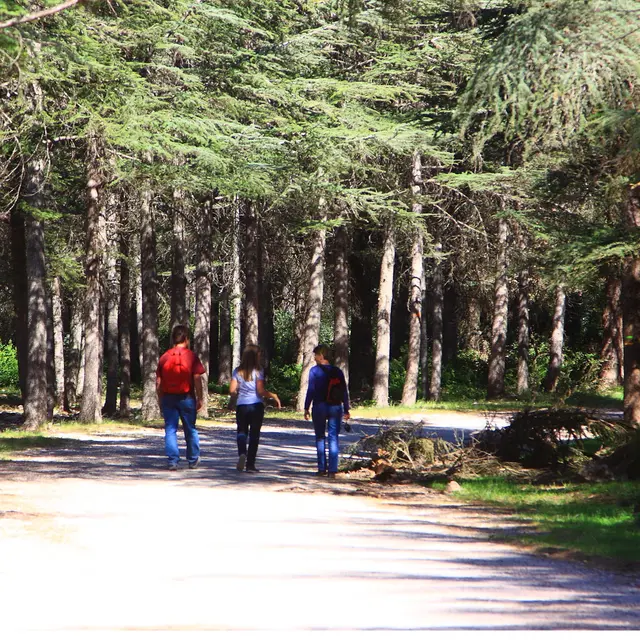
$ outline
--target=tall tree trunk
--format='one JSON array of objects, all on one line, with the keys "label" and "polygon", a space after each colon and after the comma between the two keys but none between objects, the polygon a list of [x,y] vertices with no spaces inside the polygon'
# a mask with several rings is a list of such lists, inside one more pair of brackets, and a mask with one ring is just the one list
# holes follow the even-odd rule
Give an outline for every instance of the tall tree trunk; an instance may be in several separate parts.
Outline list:
[{"label": "tall tree trunk", "polygon": [[242,292],[240,262],[240,248],[239,244],[240,224],[239,204],[236,200],[234,204],[234,222],[233,237],[232,260],[232,304],[233,324],[232,347],[232,369],[234,370],[239,366],[242,352]]},{"label": "tall tree trunk", "polygon": [[473,290],[465,290],[463,297],[464,310],[461,325],[461,345],[463,349],[467,349],[479,352],[483,351],[481,324],[481,305],[478,297]]},{"label": "tall tree trunk", "polygon": [[347,384],[349,383],[349,321],[348,314],[349,292],[348,245],[348,233],[346,227],[342,226],[336,230],[335,243],[334,279],[335,284],[334,299],[334,362],[344,373]]},{"label": "tall tree trunk", "polygon": [[306,316],[306,308],[307,296],[301,291],[296,291],[297,294],[295,298],[294,319],[294,329],[296,345],[296,365],[302,366],[304,361],[304,331]]},{"label": "tall tree trunk", "polygon": [[202,214],[198,246],[198,258],[196,274],[196,301],[194,339],[194,351],[201,361],[205,369],[205,373],[201,377],[203,401],[199,414],[204,417],[208,417],[208,395],[210,334],[211,312],[212,263],[213,259],[211,251],[212,243],[211,214],[210,203],[206,203],[202,210]]},{"label": "tall tree trunk", "polygon": [[373,400],[377,406],[384,407],[389,405],[389,383],[390,361],[391,331],[391,312],[393,297],[393,282],[396,248],[394,223],[390,220],[385,229],[383,247],[383,253],[381,262],[378,300],[377,323],[376,357],[373,387]]},{"label": "tall tree trunk", "polygon": [[259,311],[258,288],[259,238],[259,225],[254,206],[249,201],[244,204],[244,248],[242,261],[244,277],[244,314],[243,339],[244,345],[252,344],[259,345]]},{"label": "tall tree trunk", "polygon": [[120,280],[120,296],[118,322],[120,375],[120,400],[119,411],[120,417],[125,418],[130,417],[131,375],[131,324],[132,300],[130,260],[130,249],[128,240],[123,228],[124,220],[121,219],[119,244],[120,254],[119,262]]},{"label": "tall tree trunk", "polygon": [[70,326],[70,340],[67,361],[67,365],[65,371],[65,408],[68,412],[77,405],[79,394],[79,378],[82,362],[83,342],[84,330],[83,326],[84,308],[83,302],[84,298],[81,294],[77,293],[73,301],[71,313]]},{"label": "tall tree trunk", "polygon": [[599,375],[599,387],[605,389],[623,384],[624,349],[622,297],[622,281],[619,273],[608,275],[606,283],[606,304],[602,315],[603,333],[603,340],[600,354],[602,365]]},{"label": "tall tree trunk", "polygon": [[51,287],[54,353],[55,389],[55,397],[57,406],[61,408],[65,408],[65,370],[64,347],[64,335],[62,305],[62,296],[61,285],[59,276],[55,276],[52,280]]},{"label": "tall tree trunk", "polygon": [[106,240],[105,301],[106,306],[105,339],[104,338],[107,370],[105,402],[103,409],[104,415],[113,416],[117,413],[117,401],[119,364],[118,331],[118,317],[119,285],[117,277],[116,260],[116,245],[117,223],[118,200],[116,195],[112,193],[108,195],[106,211]]},{"label": "tall tree trunk", "polygon": [[183,205],[184,195],[181,190],[175,189],[173,196],[173,259],[171,281],[171,327],[180,324],[188,326],[189,315],[186,296],[187,282],[185,266],[186,262],[186,248],[183,215]]},{"label": "tall tree trunk", "polygon": [[434,248],[434,268],[432,282],[432,337],[431,372],[429,388],[429,399],[438,402],[441,396],[442,380],[443,348],[444,318],[444,269],[442,253],[442,244],[438,241]]},{"label": "tall tree trunk", "polygon": [[508,224],[506,218],[500,218],[498,224],[498,256],[496,268],[496,278],[494,292],[494,303],[490,353],[488,367],[488,374],[487,397],[491,399],[501,397],[504,393],[504,389],[506,362],[506,348],[508,321],[508,258],[507,245],[509,233]]},{"label": "tall tree trunk", "polygon": [[[315,231],[312,241],[312,256],[309,271],[306,308],[306,317],[302,341],[304,358],[301,375],[300,387],[297,399],[297,411],[303,411],[308,384],[308,376],[314,361],[312,350],[318,345],[324,288],[325,249],[326,241],[326,230],[322,228]],[[323,214],[321,220],[326,222],[326,214]],[[324,207],[321,203],[321,212]]]},{"label": "tall tree trunk", "polygon": [[142,415],[143,420],[148,421],[157,419],[161,416],[156,393],[156,372],[159,356],[158,329],[158,282],[156,268],[156,246],[155,223],[151,200],[153,195],[147,191],[143,191],[140,211],[141,215],[140,242],[142,289],[142,327],[143,376]]},{"label": "tall tree trunk", "polygon": [[517,302],[518,324],[518,353],[517,376],[517,394],[519,397],[524,396],[529,393],[529,288],[530,286],[528,269],[524,269],[519,273],[518,284],[518,298]]},{"label": "tall tree trunk", "polygon": [[18,362],[19,382],[23,405],[26,397],[26,385],[28,361],[28,335],[24,328],[28,326],[28,290],[26,256],[25,219],[23,214],[17,206],[11,211],[11,245],[13,296],[15,316],[14,336],[15,334]]},{"label": "tall tree trunk", "polygon": [[428,333],[427,318],[428,314],[424,311],[427,309],[427,292],[426,285],[423,289],[420,324],[421,339],[420,346],[420,370],[422,378],[421,393],[424,400],[428,399],[429,395],[429,386],[430,384],[428,366]]},{"label": "tall tree trunk", "polygon": [[[622,295],[623,302],[624,342],[624,416],[625,420],[636,427],[640,427],[640,280],[640,258],[636,255],[628,259],[625,266]],[[635,185],[630,191],[626,214],[628,226],[632,229],[640,228],[640,186]]]},{"label": "tall tree trunk", "polygon": [[135,305],[136,327],[136,338],[137,342],[136,346],[138,355],[138,365],[140,372],[140,381],[142,382],[143,378],[144,364],[144,351],[142,343],[143,333],[143,295],[142,272],[142,266],[140,240],[140,234],[134,234],[136,237],[133,244],[135,265]]},{"label": "tall tree trunk", "polygon": [[101,327],[103,296],[103,257],[106,251],[100,207],[100,190],[103,180],[99,166],[101,156],[96,136],[89,138],[87,174],[88,201],[86,223],[86,240],[85,273],[86,283],[84,316],[85,342],[84,386],[80,409],[80,421],[86,423],[101,423],[101,391],[102,331]]},{"label": "tall tree trunk", "polygon": [[260,325],[259,330],[260,345],[262,350],[264,370],[267,374],[270,369],[271,362],[273,358],[275,347],[274,311],[273,306],[273,294],[271,286],[271,272],[270,255],[265,244],[260,241],[258,279],[258,289],[259,293],[258,298],[261,302],[259,310]]},{"label": "tall tree trunk", "polygon": [[229,290],[229,285],[225,284],[220,305],[219,359],[218,364],[218,384],[223,385],[229,384],[231,377],[233,354],[232,355],[231,332],[231,316]]},{"label": "tall tree trunk", "polygon": [[423,232],[420,218],[422,214],[423,208],[419,198],[421,192],[422,178],[422,165],[420,153],[416,151],[413,155],[412,166],[412,183],[411,188],[413,196],[412,212],[415,218],[413,222],[413,237],[411,255],[411,280],[409,290],[408,308],[409,312],[409,333],[406,375],[402,396],[402,405],[409,406],[415,404],[417,396],[421,349],[421,331],[422,301],[424,288],[423,275],[424,252],[423,245]]},{"label": "tall tree trunk", "polygon": [[210,325],[209,330],[209,379],[218,381],[219,372],[219,361],[220,343],[219,339],[220,327],[220,299],[218,286],[212,283],[211,290],[211,300],[212,298]]},{"label": "tall tree trunk", "polygon": [[53,305],[53,295],[50,287],[45,288],[46,298],[47,326],[47,416],[49,421],[53,419],[55,406],[60,406],[57,401],[56,386],[55,355]]},{"label": "tall tree trunk", "polygon": [[[24,406],[25,424],[26,429],[36,429],[48,421],[47,353],[47,313],[44,223],[36,218],[32,212],[26,212],[25,219],[26,269],[28,300],[28,314],[27,335],[28,355],[26,385],[26,397]],[[39,209],[43,204],[42,190],[44,183],[45,161],[39,158],[33,158],[27,165],[23,198],[30,208]]]},{"label": "tall tree trunk", "polygon": [[543,382],[543,387],[547,392],[551,392],[555,391],[561,370],[563,361],[564,333],[566,302],[566,292],[563,285],[557,285],[556,290],[554,312],[553,316],[551,336],[549,346],[549,354],[550,358],[546,376]]}]

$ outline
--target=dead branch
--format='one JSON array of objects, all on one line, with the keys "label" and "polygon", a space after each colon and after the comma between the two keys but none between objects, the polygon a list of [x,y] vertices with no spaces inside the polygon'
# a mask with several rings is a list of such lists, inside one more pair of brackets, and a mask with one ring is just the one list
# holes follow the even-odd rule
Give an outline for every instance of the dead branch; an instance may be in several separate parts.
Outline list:
[{"label": "dead branch", "polygon": [[0,23],[0,29],[5,29],[53,15],[69,8],[84,1],[85,0],[66,0],[66,1],[58,5],[19,17],[13,18],[4,22]]}]

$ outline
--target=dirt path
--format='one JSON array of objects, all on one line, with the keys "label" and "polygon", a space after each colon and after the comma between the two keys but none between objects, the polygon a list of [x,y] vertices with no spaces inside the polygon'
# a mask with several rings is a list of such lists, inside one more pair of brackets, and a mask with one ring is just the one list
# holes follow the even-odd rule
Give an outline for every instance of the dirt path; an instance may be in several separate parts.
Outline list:
[{"label": "dirt path", "polygon": [[161,432],[150,430],[127,437],[100,437],[48,452],[32,452],[13,462],[0,462],[0,605],[3,630],[285,630],[572,629],[640,629],[640,591],[637,579],[534,556],[507,545],[488,542],[488,536],[508,523],[425,490],[398,488],[387,491],[381,500],[370,497],[367,485],[349,481],[330,482],[315,477],[311,431],[303,425],[265,427],[259,455],[260,475],[235,472],[234,429],[230,426],[202,427],[203,467],[170,473],[164,469]]}]

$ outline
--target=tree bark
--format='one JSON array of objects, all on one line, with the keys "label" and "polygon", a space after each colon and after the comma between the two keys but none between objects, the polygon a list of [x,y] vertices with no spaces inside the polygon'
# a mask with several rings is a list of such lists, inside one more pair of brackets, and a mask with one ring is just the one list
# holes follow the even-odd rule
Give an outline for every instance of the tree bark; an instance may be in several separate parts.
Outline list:
[{"label": "tree bark", "polygon": [[102,421],[101,410],[101,390],[102,330],[101,326],[103,297],[103,259],[106,249],[106,243],[101,222],[100,195],[103,179],[99,165],[101,156],[96,136],[89,138],[87,170],[87,179],[88,201],[86,223],[86,240],[85,273],[86,282],[84,316],[85,342],[84,385],[80,409],[80,421],[86,423],[98,423]]},{"label": "tree bark", "polygon": [[444,278],[442,250],[442,244],[438,241],[434,248],[434,269],[432,281],[432,337],[431,372],[429,388],[429,399],[438,402],[441,396],[442,384],[443,346],[444,318]]},{"label": "tree bark", "polygon": [[518,284],[518,299],[517,303],[518,323],[518,353],[517,376],[517,396],[524,396],[529,393],[529,292],[530,282],[528,269],[523,269],[519,275]]},{"label": "tree bark", "polygon": [[[623,283],[622,297],[623,301],[624,344],[624,419],[636,427],[640,427],[640,280],[640,257],[634,255],[626,262]],[[626,214],[628,226],[633,229],[640,227],[640,186],[635,186],[630,191]]]},{"label": "tree bark", "polygon": [[494,303],[491,342],[491,348],[488,366],[488,374],[487,397],[491,399],[501,397],[504,393],[504,389],[506,362],[506,348],[508,321],[508,276],[507,271],[508,265],[507,246],[509,231],[506,218],[500,218],[498,222],[498,258],[496,268],[496,278],[494,292]]},{"label": "tree bark", "polygon": [[198,246],[198,260],[196,272],[196,300],[194,338],[194,351],[201,361],[205,369],[205,374],[201,375],[202,391],[202,406],[198,414],[204,417],[208,417],[208,396],[209,362],[211,307],[212,267],[213,257],[211,252],[212,242],[211,217],[210,202],[203,206]]},{"label": "tree bark", "polygon": [[547,392],[551,392],[555,391],[561,370],[563,361],[564,334],[564,330],[566,303],[566,292],[563,285],[556,286],[556,293],[551,336],[549,346],[549,354],[550,358],[546,376],[543,382],[543,387]]},{"label": "tree bark", "polygon": [[304,362],[304,331],[306,315],[306,304],[308,296],[299,291],[298,291],[295,299],[294,314],[294,329],[296,344],[296,366],[302,366]]},{"label": "tree bark", "polygon": [[188,325],[189,319],[186,296],[187,283],[186,272],[186,248],[183,217],[182,217],[184,193],[176,188],[173,195],[173,258],[171,282],[171,329],[177,324]]},{"label": "tree bark", "polygon": [[106,234],[105,302],[106,306],[105,339],[104,338],[107,369],[105,402],[103,408],[103,415],[114,416],[117,411],[117,396],[119,381],[118,315],[119,287],[116,265],[117,201],[117,197],[112,193],[107,197],[106,218],[107,227]]},{"label": "tree bark", "polygon": [[273,296],[271,284],[271,256],[265,244],[261,240],[259,247],[258,289],[259,293],[258,298],[261,301],[259,311],[260,324],[259,327],[259,336],[263,359],[263,363],[265,374],[268,374],[274,354],[275,346],[275,338]]},{"label": "tree bark", "polygon": [[244,280],[244,302],[243,309],[244,313],[243,340],[244,345],[252,344],[259,345],[259,299],[258,284],[259,278],[258,274],[259,254],[259,225],[254,206],[249,202],[245,202],[243,219],[244,225],[244,248],[242,261]]},{"label": "tree bark", "polygon": [[391,313],[393,297],[393,282],[396,248],[394,223],[389,220],[384,233],[383,252],[380,269],[380,277],[378,295],[377,324],[376,356],[373,387],[373,400],[377,406],[384,407],[389,405],[389,383],[390,361],[391,331]]},{"label": "tree bark", "polygon": [[427,308],[427,298],[426,285],[423,289],[420,325],[421,338],[420,347],[420,369],[422,377],[422,386],[421,390],[422,398],[426,400],[429,396],[429,383],[430,385],[428,366],[428,337],[427,314],[425,311]]},{"label": "tree bark", "polygon": [[131,273],[129,261],[130,257],[130,248],[128,240],[123,228],[124,220],[121,219],[119,244],[120,252],[119,264],[120,278],[120,297],[118,321],[120,370],[120,398],[119,413],[121,418],[129,418],[131,411],[130,403],[132,366],[131,355],[131,324],[132,306]]},{"label": "tree bark", "polygon": [[229,286],[225,283],[220,304],[219,352],[218,371],[218,384],[223,385],[228,385],[231,379],[232,363],[231,324],[231,315],[229,293]]},{"label": "tree bark", "polygon": [[13,297],[15,313],[15,321],[14,332],[16,343],[19,377],[19,382],[23,405],[26,397],[26,385],[28,361],[28,335],[24,328],[28,326],[28,290],[26,256],[25,219],[23,214],[17,206],[12,210],[10,219],[11,229],[11,251],[12,265]]},{"label": "tree bark", "polygon": [[142,383],[144,367],[144,351],[142,343],[143,331],[143,296],[142,273],[142,266],[140,240],[140,235],[136,233],[137,237],[134,246],[135,274],[135,306],[136,328],[136,344],[138,356],[137,361],[140,373],[140,380]]},{"label": "tree bark", "polygon": [[602,365],[599,375],[599,388],[605,389],[623,384],[624,373],[624,338],[622,299],[622,281],[619,273],[608,275],[606,283],[606,303],[602,314],[603,338],[600,355]]},{"label": "tree bark", "polygon": [[156,392],[156,372],[159,355],[158,330],[158,283],[156,267],[156,248],[155,221],[151,202],[152,194],[148,191],[142,192],[141,213],[140,242],[142,293],[142,331],[141,350],[143,354],[143,373],[142,418],[146,421],[158,419],[161,415]]},{"label": "tree bark", "polygon": [[218,286],[212,283],[211,290],[211,314],[209,332],[209,380],[217,380],[219,371],[219,360],[220,344],[219,340],[220,326],[220,299]]},{"label": "tree bark", "polygon": [[83,299],[78,292],[73,301],[71,313],[70,328],[70,340],[65,372],[65,408],[68,412],[77,405],[80,390],[79,383],[79,378],[82,367],[83,337],[84,333],[83,326],[84,308]]},{"label": "tree bark", "polygon": [[[306,309],[306,316],[302,340],[304,357],[299,391],[297,399],[297,411],[303,411],[308,384],[309,371],[313,365],[313,349],[318,345],[324,288],[325,249],[326,241],[326,230],[322,228],[315,231],[312,240],[312,256],[309,270]],[[326,213],[322,212],[321,222],[326,221]],[[321,203],[321,212],[324,207]]]},{"label": "tree bark", "polygon": [[34,158],[27,163],[22,199],[27,204],[29,210],[25,214],[25,238],[28,317],[27,324],[27,356],[26,396],[24,406],[24,428],[35,430],[46,423],[49,417],[49,405],[47,375],[47,325],[48,321],[47,306],[44,225],[30,210],[41,208],[44,204],[42,192],[45,179],[45,160],[40,158]]},{"label": "tree bark", "polygon": [[420,365],[422,328],[421,326],[423,293],[424,289],[423,274],[424,251],[423,246],[423,232],[420,218],[423,208],[419,198],[421,192],[422,178],[422,167],[421,156],[417,151],[413,153],[412,168],[412,181],[411,188],[413,196],[412,212],[415,218],[413,222],[413,237],[411,255],[411,278],[408,301],[409,321],[408,355],[405,381],[402,396],[402,405],[409,406],[415,404],[417,397]]},{"label": "tree bark", "polygon": [[232,307],[233,325],[232,348],[232,370],[234,370],[239,366],[242,352],[242,287],[241,281],[239,235],[240,233],[240,219],[239,204],[236,200],[234,204],[234,222],[233,237],[232,260]]},{"label": "tree bark", "polygon": [[57,406],[61,408],[65,408],[65,369],[64,346],[64,335],[62,305],[62,296],[61,285],[59,276],[55,276],[52,280],[51,287],[52,309],[53,331],[54,360],[55,382],[55,398]]},{"label": "tree bark", "polygon": [[334,301],[334,364],[343,371],[348,386],[349,383],[349,320],[348,315],[349,293],[348,242],[348,235],[346,227],[342,226],[336,230],[335,243],[334,279],[335,282]]}]

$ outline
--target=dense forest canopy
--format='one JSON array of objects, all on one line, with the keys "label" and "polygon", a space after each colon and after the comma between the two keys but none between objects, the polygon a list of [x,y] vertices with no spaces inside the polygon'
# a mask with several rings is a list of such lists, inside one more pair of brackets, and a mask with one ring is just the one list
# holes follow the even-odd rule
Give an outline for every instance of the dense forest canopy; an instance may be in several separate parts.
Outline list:
[{"label": "dense forest canopy", "polygon": [[100,420],[103,413],[129,415],[132,388],[141,387],[143,419],[159,415],[154,389],[157,359],[175,322],[191,323],[194,348],[207,368],[209,388],[227,384],[243,344],[260,343],[272,381],[301,401],[315,344],[330,342],[355,399],[383,405],[458,393],[526,398],[542,388],[559,394],[578,382],[603,387],[625,384],[626,419],[640,422],[640,198],[638,93],[640,66],[640,9],[634,0],[280,0],[178,0],[30,2],[0,0],[0,234],[0,338],[2,363],[16,353],[27,427],[46,423],[55,408],[78,411],[82,421]]}]

